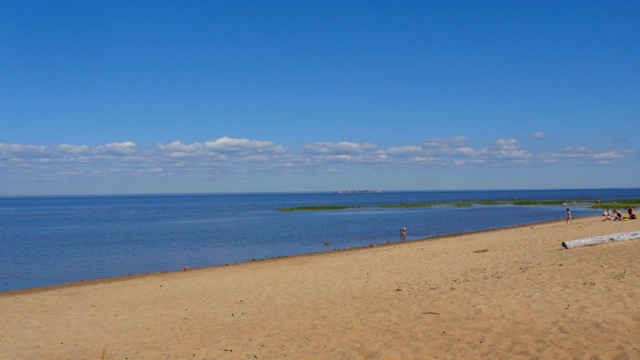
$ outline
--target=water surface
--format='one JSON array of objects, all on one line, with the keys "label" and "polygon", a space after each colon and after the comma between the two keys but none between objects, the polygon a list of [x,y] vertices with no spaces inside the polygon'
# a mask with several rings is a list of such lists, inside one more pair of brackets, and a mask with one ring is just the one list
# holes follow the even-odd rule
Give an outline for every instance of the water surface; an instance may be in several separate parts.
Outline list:
[{"label": "water surface", "polygon": [[[358,247],[401,241],[398,230],[405,226],[408,230],[406,241],[563,219],[565,215],[560,203],[586,199],[615,200],[640,198],[639,189],[583,190],[391,192],[355,194],[316,193],[182,195],[0,198],[0,292],[127,275],[180,270],[187,266],[194,268]],[[374,206],[418,202],[513,200],[558,200],[558,206],[491,206],[381,209]],[[358,210],[279,212],[282,208],[331,205],[372,207]],[[599,210],[577,208],[572,210],[574,217],[598,214]]]}]

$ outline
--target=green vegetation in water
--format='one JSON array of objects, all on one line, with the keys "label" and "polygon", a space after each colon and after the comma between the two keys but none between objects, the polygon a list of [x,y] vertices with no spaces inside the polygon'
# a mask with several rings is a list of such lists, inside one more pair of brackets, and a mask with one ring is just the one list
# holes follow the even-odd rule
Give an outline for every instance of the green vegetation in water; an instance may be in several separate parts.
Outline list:
[{"label": "green vegetation in water", "polygon": [[589,208],[596,209],[620,209],[635,208],[640,206],[640,200],[615,200],[617,201],[600,202],[593,205]]},{"label": "green vegetation in water", "polygon": [[455,207],[471,207],[473,204],[469,202],[457,202],[452,205]]},{"label": "green vegetation in water", "polygon": [[515,201],[511,202],[512,205],[519,206],[556,206],[561,205],[556,201],[546,200],[544,201],[529,200],[525,201]]},{"label": "green vegetation in water", "polygon": [[[308,206],[278,209],[279,212],[310,211],[325,211],[348,210],[371,209],[391,209],[414,208],[424,208],[440,206],[459,207],[484,206],[503,206],[507,205],[520,206],[558,206],[564,203],[556,200],[528,200],[524,201],[518,200],[484,200],[480,201],[437,202],[424,202],[360,206]],[[576,207],[596,209],[623,209],[631,207],[635,208],[639,206],[640,200],[621,200],[602,202],[595,200],[582,200],[578,201],[569,201],[563,202],[570,207]]]},{"label": "green vegetation in water", "polygon": [[386,205],[374,206],[377,208],[393,209],[394,208],[423,208],[430,207],[434,206],[434,203],[420,202],[422,203],[402,203],[395,205]]},{"label": "green vegetation in water", "polygon": [[364,208],[360,206],[357,207],[353,206],[309,206],[307,207],[300,207],[290,208],[278,209],[277,211],[283,212],[306,211],[310,211],[331,210],[342,210],[355,209]]},{"label": "green vegetation in water", "polygon": [[485,206],[505,205],[508,205],[513,203],[509,201],[485,200],[483,201],[474,202],[473,204]]}]

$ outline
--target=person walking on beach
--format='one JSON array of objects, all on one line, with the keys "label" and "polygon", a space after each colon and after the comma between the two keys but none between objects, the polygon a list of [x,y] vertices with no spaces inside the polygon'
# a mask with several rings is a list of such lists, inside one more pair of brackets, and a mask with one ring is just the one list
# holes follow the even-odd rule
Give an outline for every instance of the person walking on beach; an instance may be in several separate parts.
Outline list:
[{"label": "person walking on beach", "polygon": [[566,223],[572,223],[572,215],[570,210],[567,206],[566,210],[567,216]]}]

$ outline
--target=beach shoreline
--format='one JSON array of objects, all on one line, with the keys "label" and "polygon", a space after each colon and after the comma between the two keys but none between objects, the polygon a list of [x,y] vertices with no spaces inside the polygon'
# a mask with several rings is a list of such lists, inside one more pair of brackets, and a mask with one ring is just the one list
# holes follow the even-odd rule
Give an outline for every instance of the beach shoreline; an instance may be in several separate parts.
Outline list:
[{"label": "beach shoreline", "polygon": [[80,358],[128,359],[183,358],[212,359],[276,358],[357,359],[560,358],[640,358],[640,310],[636,307],[640,292],[640,240],[563,250],[562,241],[640,230],[639,221],[602,222],[600,217],[586,217],[566,225],[565,220],[366,247],[263,260],[182,271],[130,276],[0,293],[0,311],[4,319],[0,332],[3,342],[0,358],[51,359]]},{"label": "beach shoreline", "polygon": [[186,271],[199,271],[221,267],[238,266],[256,262],[264,262],[275,261],[283,259],[312,256],[319,256],[332,253],[357,251],[370,248],[385,247],[414,242],[423,242],[437,240],[444,240],[448,238],[492,232],[548,224],[557,222],[558,220],[529,224],[525,224],[501,228],[497,228],[461,233],[442,235],[433,237],[383,243],[373,244],[358,247],[338,249],[334,249],[327,251],[309,253],[297,255],[287,255],[268,258],[254,259],[249,261],[208,266],[195,268],[187,267],[181,270],[176,270],[158,271],[149,273],[135,274],[95,279],[83,280],[74,282],[52,285],[47,285],[29,288],[0,292],[0,298],[4,295],[27,294],[66,288],[71,287],[90,286],[152,276],[179,273]]},{"label": "beach shoreline", "polygon": [[413,242],[420,242],[444,239],[466,235],[478,234],[503,230],[514,229],[522,227],[533,226],[557,222],[555,221],[539,222],[541,223],[519,225],[510,227],[481,230],[465,233],[451,234],[412,240],[374,244],[358,247],[339,249],[334,249],[327,251],[287,256],[280,256],[271,258],[255,259],[248,261],[236,263],[232,263],[195,268],[186,267],[184,270],[176,270],[160,271],[149,273],[127,275],[105,278],[93,279],[53,285],[48,285],[22,289],[0,292],[0,297],[7,295],[25,294],[62,289],[70,287],[90,286],[121,281],[132,279],[176,273],[187,271],[196,271],[224,267],[244,265],[255,262],[263,262],[276,261],[282,259],[311,256],[324,255],[330,253],[356,251],[370,248],[391,246]]}]

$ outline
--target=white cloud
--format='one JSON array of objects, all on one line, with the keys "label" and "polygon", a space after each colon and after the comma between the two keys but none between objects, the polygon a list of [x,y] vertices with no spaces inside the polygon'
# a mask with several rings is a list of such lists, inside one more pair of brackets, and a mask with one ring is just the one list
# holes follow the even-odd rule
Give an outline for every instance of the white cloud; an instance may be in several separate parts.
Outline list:
[{"label": "white cloud", "polygon": [[320,154],[318,155],[327,154],[335,155],[354,154],[359,154],[376,150],[378,148],[374,145],[369,143],[360,144],[348,142],[341,142],[336,144],[328,142],[318,142],[313,144],[307,145],[302,148],[302,153],[313,154]]},{"label": "white cloud", "polygon": [[0,175],[5,178],[34,181],[54,181],[65,182],[74,178],[89,181],[100,179],[111,182],[126,182],[129,178],[150,179],[154,177],[205,178],[234,178],[237,174],[246,175],[255,172],[283,173],[313,171],[342,172],[353,171],[359,167],[411,169],[436,169],[479,166],[486,167],[498,167],[557,166],[561,164],[590,164],[594,166],[603,166],[624,161],[634,150],[621,148],[616,151],[589,148],[576,144],[547,152],[535,151],[520,145],[515,138],[499,139],[489,146],[475,148],[467,144],[468,138],[461,136],[449,138],[426,140],[420,144],[399,144],[384,150],[371,143],[337,142],[316,142],[302,147],[299,153],[292,153],[281,145],[273,142],[223,137],[216,140],[186,144],[178,140],[165,144],[159,143],[152,149],[141,149],[134,143],[130,141],[94,146],[65,144],[50,146],[11,144],[0,144]]},{"label": "white cloud", "polygon": [[422,147],[418,146],[414,146],[406,145],[408,146],[396,147],[392,147],[390,148],[385,152],[389,155],[402,156],[406,155],[410,155],[423,152],[424,150]]},{"label": "white cloud", "polygon": [[349,155],[332,155],[327,157],[327,160],[331,162],[337,161],[338,162],[347,162],[353,160],[353,157]]},{"label": "white cloud", "polygon": [[412,161],[417,163],[424,164],[435,163],[436,161],[436,159],[435,158],[427,157],[417,156],[413,158]]},{"label": "white cloud", "polygon": [[389,156],[383,153],[377,153],[379,154],[375,154],[371,157],[370,157],[372,161],[386,162],[392,160]]},{"label": "white cloud", "polygon": [[399,147],[391,147],[385,153],[390,156],[413,156],[414,158],[437,157],[462,156],[473,156],[476,151],[465,145],[467,141],[466,137],[459,136],[457,137],[442,139],[428,139],[421,146],[407,145]]},{"label": "white cloud", "polygon": [[223,137],[217,140],[205,142],[204,147],[209,151],[225,153],[238,153],[261,152],[265,152],[277,154],[281,154],[287,151],[281,146],[272,142],[243,139],[238,139]]},{"label": "white cloud", "polygon": [[55,147],[53,148],[56,149],[61,153],[72,154],[77,154],[88,153],[91,149],[91,147],[87,145],[83,145],[79,146],[75,145],[63,144]]},{"label": "white cloud", "polygon": [[545,137],[545,134],[541,132],[536,132],[531,135],[531,138],[536,139],[541,139]]},{"label": "white cloud", "polygon": [[7,158],[8,157],[26,156],[46,154],[46,147],[42,146],[25,145],[13,144],[0,144],[0,156]]},{"label": "white cloud", "polygon": [[265,156],[261,155],[252,155],[247,157],[243,160],[250,162],[263,162],[267,160],[267,159]]},{"label": "white cloud", "polygon": [[611,164],[617,161],[621,161],[629,155],[633,153],[633,150],[596,152],[586,147],[566,147],[561,151],[552,153],[548,155],[542,155],[541,157],[545,163],[557,163],[563,161],[575,161],[579,163],[591,163],[597,165],[606,165]]},{"label": "white cloud", "polygon": [[515,147],[517,144],[517,140],[515,139],[509,139],[507,140],[501,139],[497,141],[496,144],[497,145],[501,147]]},{"label": "white cloud", "polygon": [[496,162],[501,162],[506,159],[507,160],[516,161],[531,158],[533,155],[527,151],[520,148],[519,147],[516,139],[499,139],[495,144],[495,145],[484,149],[479,152],[480,156],[486,160],[491,159]]},{"label": "white cloud", "polygon": [[425,141],[425,146],[430,147],[436,147],[440,148],[443,147],[448,148],[452,146],[462,146],[467,142],[467,138],[463,136],[459,136],[450,138],[442,139],[430,139]]},{"label": "white cloud", "polygon": [[589,150],[583,147],[577,148],[570,147],[566,147],[560,152],[553,153],[549,156],[552,158],[560,159],[583,158],[589,156]]},{"label": "white cloud", "polygon": [[612,152],[598,153],[594,154],[592,158],[599,160],[613,160],[622,158],[624,155],[614,151],[610,151]]},{"label": "white cloud", "polygon": [[159,150],[163,150],[184,153],[196,153],[203,150],[203,145],[200,143],[196,143],[188,145],[183,144],[179,141],[175,141],[166,145],[158,144],[157,147]]},{"label": "white cloud", "polygon": [[206,155],[206,151],[204,150],[204,146],[200,143],[195,143],[186,145],[181,143],[180,141],[175,141],[165,145],[160,143],[156,145],[156,149],[167,157],[178,158],[197,157]]},{"label": "white cloud", "polygon": [[136,146],[133,142],[127,141],[128,142],[116,143],[112,143],[96,147],[95,150],[96,153],[100,153],[118,155],[130,155],[136,151]]},{"label": "white cloud", "polygon": [[464,146],[459,148],[453,150],[453,152],[454,154],[459,155],[471,156],[475,154],[476,152],[476,151],[469,147]]}]

